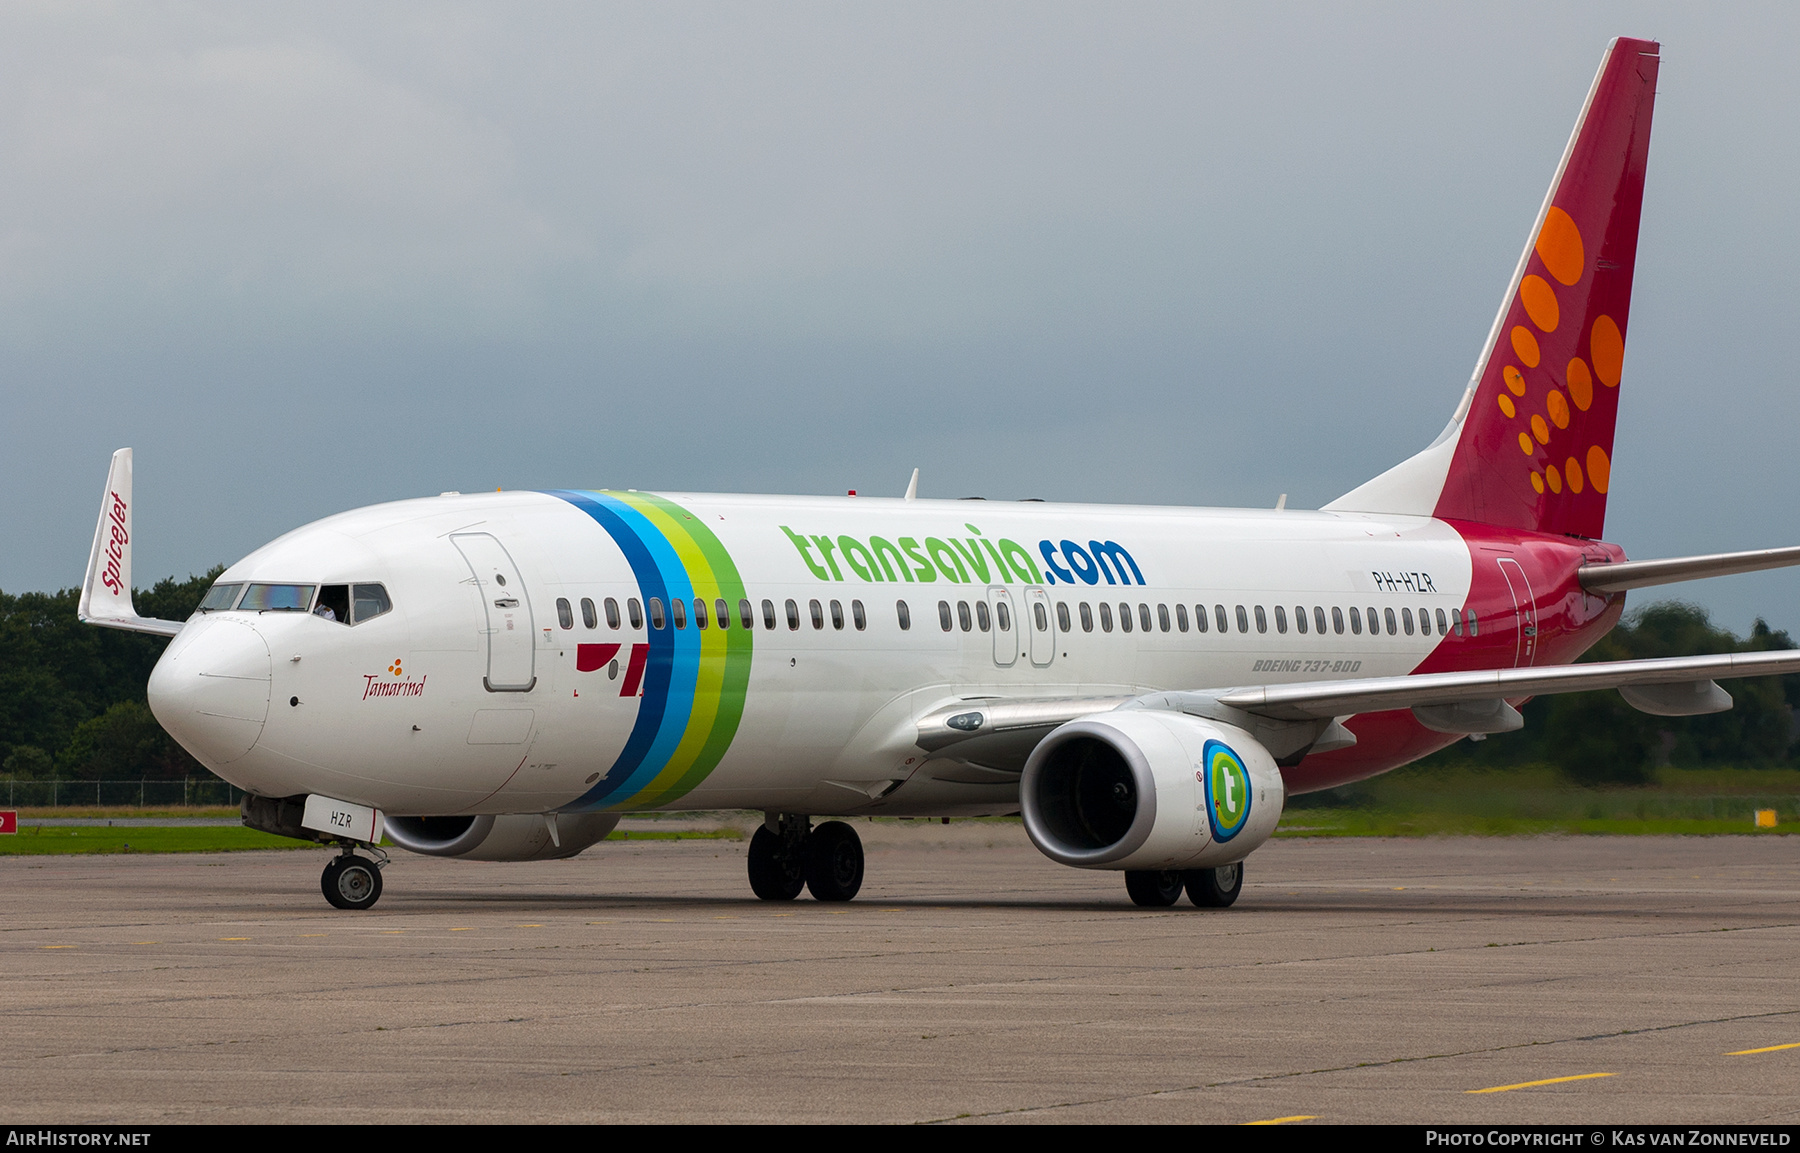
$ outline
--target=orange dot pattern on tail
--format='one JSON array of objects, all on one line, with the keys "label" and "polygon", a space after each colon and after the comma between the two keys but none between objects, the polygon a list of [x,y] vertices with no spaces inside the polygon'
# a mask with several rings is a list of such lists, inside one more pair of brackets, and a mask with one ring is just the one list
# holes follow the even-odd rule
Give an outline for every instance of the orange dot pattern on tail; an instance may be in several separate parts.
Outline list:
[{"label": "orange dot pattern on tail", "polygon": [[1574,286],[1580,279],[1585,269],[1584,245],[1578,228],[1570,215],[1561,208],[1552,206],[1548,211],[1534,248],[1547,271],[1564,286]]},{"label": "orange dot pattern on tail", "polygon": [[[1570,429],[1576,412],[1587,412],[1594,402],[1594,376],[1608,387],[1616,387],[1621,376],[1624,340],[1619,327],[1609,316],[1599,315],[1590,327],[1587,343],[1588,359],[1571,357],[1560,382],[1549,364],[1542,367],[1547,379],[1537,392],[1543,399],[1535,402],[1526,395],[1534,390],[1525,372],[1539,369],[1545,354],[1537,334],[1521,323],[1511,326],[1507,338],[1514,356],[1523,366],[1505,364],[1500,375],[1506,389],[1496,395],[1497,406],[1509,421],[1525,416],[1527,430],[1516,434],[1521,451],[1529,460],[1528,469],[1532,489],[1539,494],[1584,493],[1590,485],[1599,495],[1606,492],[1611,462],[1600,445],[1589,447],[1585,471],[1576,455],[1566,455],[1562,467],[1539,460],[1539,445],[1549,446],[1558,432]],[[1577,225],[1567,212],[1552,206],[1533,248],[1549,276],[1564,286],[1577,286],[1586,273],[1586,247]],[[1556,332],[1564,318],[1555,285],[1534,271],[1521,277],[1516,302],[1530,324],[1546,336]]]},{"label": "orange dot pattern on tail", "polygon": [[1597,538],[1603,535],[1615,433],[1660,50],[1652,41],[1619,38],[1610,46],[1511,286],[1463,414],[1434,511],[1443,518],[1566,536]]}]

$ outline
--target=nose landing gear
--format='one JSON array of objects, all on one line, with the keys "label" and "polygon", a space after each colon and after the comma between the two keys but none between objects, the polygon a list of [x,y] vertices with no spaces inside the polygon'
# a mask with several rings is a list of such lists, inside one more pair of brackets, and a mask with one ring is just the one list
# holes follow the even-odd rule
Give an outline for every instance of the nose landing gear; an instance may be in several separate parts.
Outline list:
[{"label": "nose landing gear", "polygon": [[380,897],[382,890],[381,870],[387,863],[386,854],[374,848],[375,859],[366,859],[355,854],[353,844],[345,843],[341,854],[327,864],[320,879],[323,896],[333,907],[344,910],[370,909]]}]

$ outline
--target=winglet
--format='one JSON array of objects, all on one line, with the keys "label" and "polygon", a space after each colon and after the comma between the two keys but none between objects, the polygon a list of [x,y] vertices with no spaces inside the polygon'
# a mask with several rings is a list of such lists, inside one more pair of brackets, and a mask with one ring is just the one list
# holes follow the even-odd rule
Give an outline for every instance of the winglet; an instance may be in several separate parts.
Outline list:
[{"label": "winglet", "polygon": [[132,511],[132,450],[127,447],[114,452],[102,500],[87,570],[78,605],[79,620],[98,626],[172,637],[182,629],[182,623],[137,616],[132,598],[131,567]]}]

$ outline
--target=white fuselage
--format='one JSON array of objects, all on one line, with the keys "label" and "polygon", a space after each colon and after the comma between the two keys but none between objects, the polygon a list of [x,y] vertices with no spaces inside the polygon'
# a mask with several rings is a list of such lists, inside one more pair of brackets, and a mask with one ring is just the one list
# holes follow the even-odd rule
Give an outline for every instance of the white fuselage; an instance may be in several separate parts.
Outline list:
[{"label": "white fuselage", "polygon": [[[319,793],[401,814],[744,808],[825,814],[1010,812],[1017,808],[1017,776],[950,760],[931,761],[917,743],[916,719],[960,698],[1104,695],[1408,673],[1447,638],[1442,621],[1466,603],[1472,578],[1469,547],[1450,525],[1427,518],[1334,513],[875,499],[517,492],[416,499],[343,513],[287,534],[231,566],[220,583],[381,584],[392,609],[354,624],[304,611],[221,610],[197,615],[171,644],[151,681],[151,700],[165,726],[222,777],[263,796]],[[1379,633],[1347,627],[1350,612],[1385,618]]]}]

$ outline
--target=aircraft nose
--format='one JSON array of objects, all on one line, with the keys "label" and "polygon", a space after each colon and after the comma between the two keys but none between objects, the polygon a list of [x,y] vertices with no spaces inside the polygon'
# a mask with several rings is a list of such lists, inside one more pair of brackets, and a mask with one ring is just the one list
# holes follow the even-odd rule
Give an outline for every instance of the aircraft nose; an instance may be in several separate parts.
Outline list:
[{"label": "aircraft nose", "polygon": [[267,645],[253,624],[238,619],[217,616],[193,621],[180,632],[151,673],[147,691],[149,704],[158,721],[178,742],[209,767],[226,764],[247,754],[260,737],[267,716],[271,681],[271,660]]}]

